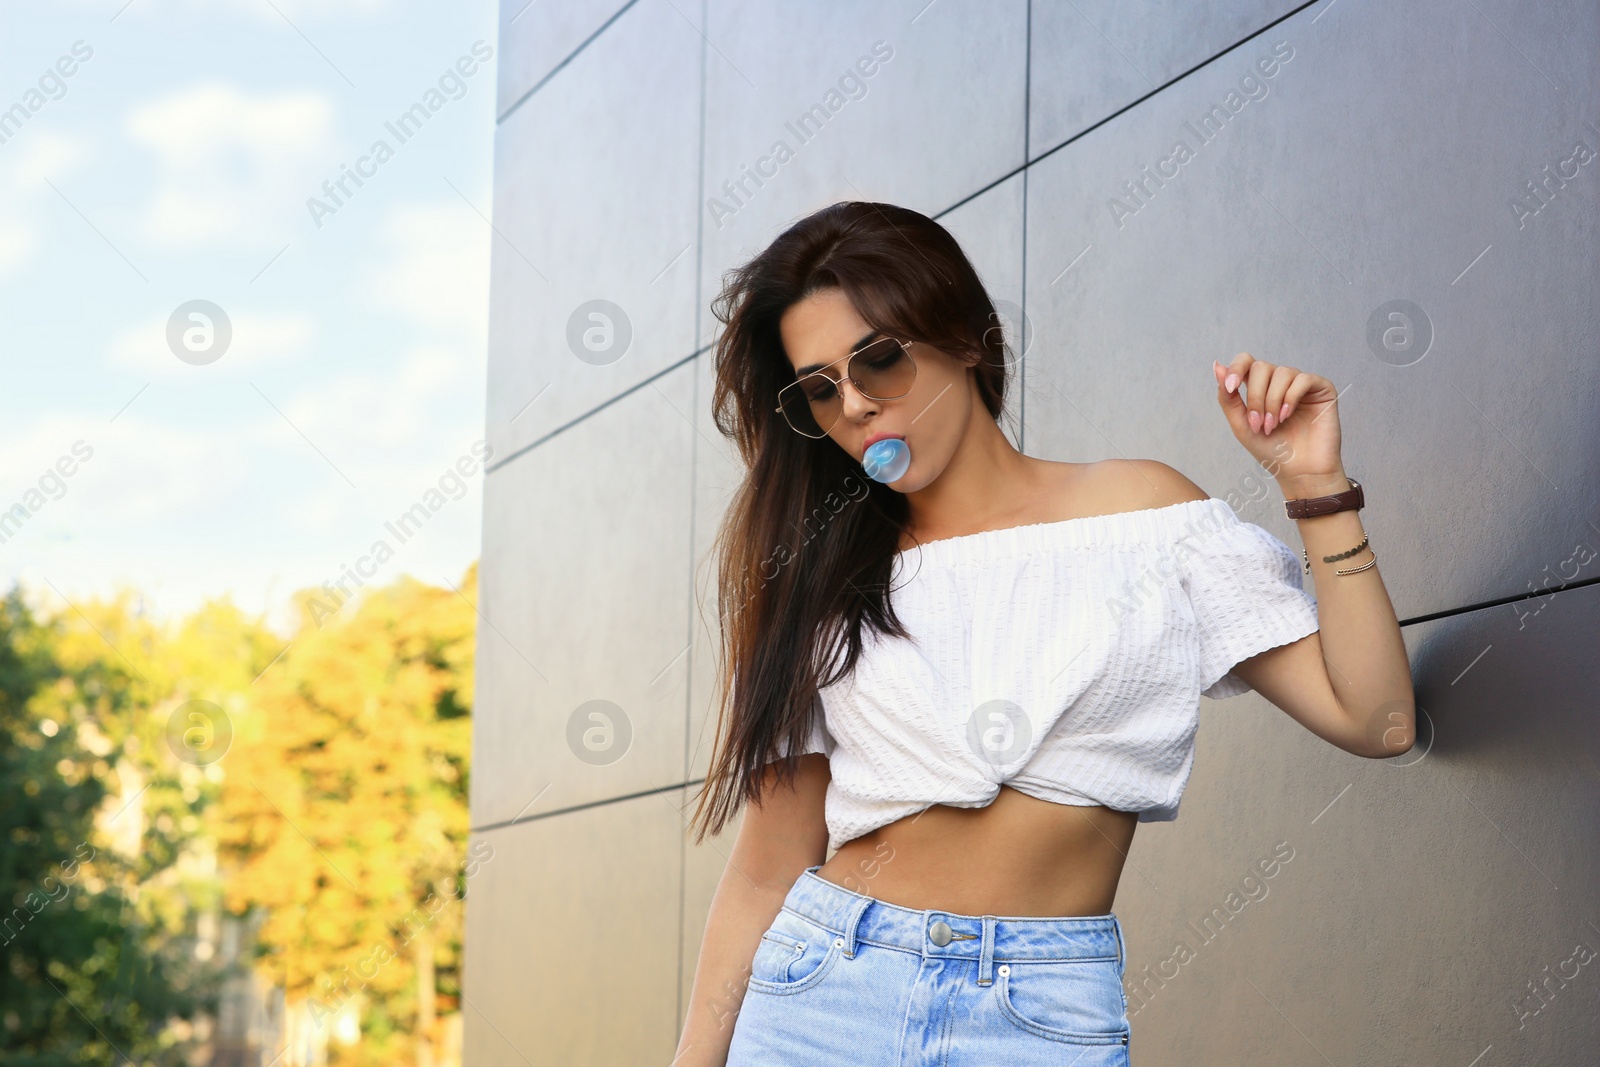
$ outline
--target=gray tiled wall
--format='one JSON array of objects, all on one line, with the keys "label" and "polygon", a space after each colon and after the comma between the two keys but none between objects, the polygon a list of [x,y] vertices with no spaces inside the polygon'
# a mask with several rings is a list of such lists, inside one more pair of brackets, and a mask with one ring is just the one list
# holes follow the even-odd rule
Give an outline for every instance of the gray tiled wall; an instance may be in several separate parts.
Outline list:
[{"label": "gray tiled wall", "polygon": [[[695,849],[683,824],[710,755],[715,605],[709,549],[739,465],[709,420],[710,303],[722,275],[796,218],[838,198],[894,200],[939,218],[966,248],[998,303],[1032,331],[1004,428],[1033,455],[1080,461],[1122,455],[1166,460],[1298,549],[1297,535],[1216,413],[1209,361],[1242,351],[1324,373],[1340,386],[1347,468],[1368,487],[1367,525],[1410,648],[1426,736],[1406,758],[1374,763],[1334,750],[1256,696],[1205,705],[1194,774],[1178,822],[1141,828],[1115,905],[1129,932],[1134,1062],[1323,1063],[1576,1063],[1600,1060],[1600,958],[1571,973],[1576,945],[1600,950],[1600,735],[1595,648],[1600,645],[1600,405],[1596,260],[1600,255],[1600,157],[1578,163],[1575,146],[1600,152],[1600,9],[1582,0],[1295,4],[1263,0],[773,4],[714,0],[547,4],[505,0],[501,25],[487,433],[498,452],[486,488],[472,824],[496,852],[475,879],[467,914],[467,1062],[475,1065],[669,1063],[709,902],[735,831]],[[797,138],[790,129],[875,47],[877,68],[859,93]],[[587,315],[603,300],[626,316],[628,348],[574,349],[572,330],[619,323]],[[1224,907],[1257,860],[1283,847],[1295,857],[1236,913]],[[746,175],[780,138],[796,151],[759,183]]]}]

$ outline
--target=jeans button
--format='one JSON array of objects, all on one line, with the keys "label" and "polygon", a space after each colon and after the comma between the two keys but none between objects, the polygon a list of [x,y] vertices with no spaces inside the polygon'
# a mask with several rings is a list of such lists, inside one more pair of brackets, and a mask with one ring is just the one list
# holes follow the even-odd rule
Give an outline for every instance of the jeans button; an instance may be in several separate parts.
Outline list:
[{"label": "jeans button", "polygon": [[950,943],[953,932],[951,927],[941,920],[933,923],[929,930],[929,938],[934,944],[942,947]]}]

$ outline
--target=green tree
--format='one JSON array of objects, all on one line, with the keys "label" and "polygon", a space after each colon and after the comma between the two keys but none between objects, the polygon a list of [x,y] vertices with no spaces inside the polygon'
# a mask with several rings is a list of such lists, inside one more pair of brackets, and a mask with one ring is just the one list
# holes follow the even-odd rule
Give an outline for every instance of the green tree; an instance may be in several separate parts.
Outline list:
[{"label": "green tree", "polygon": [[[0,604],[0,861],[0,935],[5,959],[0,974],[0,1060],[30,1067],[133,1062],[184,1064],[186,1048],[172,1022],[191,1019],[207,1005],[211,986],[161,895],[143,888],[173,863],[183,823],[153,833],[149,848],[139,848],[150,813],[168,814],[176,791],[156,779],[151,741],[140,738],[141,718],[153,694],[151,678],[116,648],[118,642],[142,659],[160,635],[128,611],[128,597],[40,619],[15,586]],[[123,774],[145,780],[150,803],[134,812],[121,796]],[[129,835],[136,846],[128,855],[107,847],[107,833]]]}]

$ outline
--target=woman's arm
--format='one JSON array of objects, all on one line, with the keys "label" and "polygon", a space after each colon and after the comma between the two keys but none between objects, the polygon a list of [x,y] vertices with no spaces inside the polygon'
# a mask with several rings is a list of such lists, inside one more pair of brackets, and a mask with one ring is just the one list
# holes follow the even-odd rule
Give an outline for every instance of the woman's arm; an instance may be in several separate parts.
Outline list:
[{"label": "woman's arm", "polygon": [[[1325,564],[1322,557],[1339,554],[1359,544],[1365,534],[1357,511],[1348,511],[1296,521],[1316,582],[1319,632],[1291,644],[1266,651],[1235,666],[1233,671],[1255,690],[1320,737],[1355,755],[1381,759],[1409,751],[1415,739],[1414,700],[1409,663],[1395,613],[1376,565],[1356,574],[1336,575],[1335,569],[1351,569],[1374,558],[1368,548],[1345,560]],[[1281,484],[1286,499],[1329,495],[1351,488],[1342,474],[1335,480]]]},{"label": "woman's arm", "polygon": [[[1254,689],[1319,736],[1358,756],[1381,758],[1408,752],[1415,740],[1414,697],[1409,662],[1395,613],[1376,565],[1354,574],[1336,575],[1374,560],[1372,546],[1329,564],[1323,557],[1340,555],[1361,544],[1365,533],[1358,510],[1296,520],[1317,593],[1318,633],[1243,661],[1233,670]],[[1241,354],[1227,368],[1215,364],[1219,400],[1238,439],[1275,478],[1287,499],[1331,495],[1351,488],[1341,459],[1337,393],[1329,379]]]},{"label": "woman's arm", "polygon": [[828,837],[824,814],[825,792],[831,777],[827,757],[817,753],[801,755],[793,787],[775,788],[775,768],[770,764],[763,785],[763,802],[746,806],[729,861],[720,879],[709,910],[686,1017],[672,1067],[724,1067],[735,1021],[743,1000],[750,967],[763,933],[769,928],[794,882],[806,868],[824,862]]},{"label": "woman's arm", "polygon": [[[1327,564],[1323,557],[1341,554],[1361,543],[1365,533],[1358,510],[1296,520],[1316,586],[1319,629],[1315,666],[1325,670],[1327,683],[1342,715],[1342,737],[1329,737],[1347,751],[1366,757],[1381,758],[1402,754],[1414,743],[1414,695],[1409,662],[1395,612],[1376,564],[1356,574],[1338,575],[1334,571],[1355,568],[1375,558],[1369,546],[1354,556]],[[1253,685],[1251,667],[1266,692],[1283,690],[1282,699],[1295,702],[1289,687],[1300,685],[1300,677],[1259,656],[1260,664],[1248,664],[1240,675]],[[1287,499],[1331,495],[1351,488],[1342,470],[1334,477],[1280,483]]]}]

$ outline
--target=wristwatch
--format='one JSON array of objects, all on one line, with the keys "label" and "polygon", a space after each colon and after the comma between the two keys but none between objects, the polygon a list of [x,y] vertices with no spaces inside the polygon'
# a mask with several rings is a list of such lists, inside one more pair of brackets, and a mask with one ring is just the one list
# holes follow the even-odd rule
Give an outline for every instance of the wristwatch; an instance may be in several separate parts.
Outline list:
[{"label": "wristwatch", "polygon": [[1287,516],[1291,519],[1300,519],[1320,516],[1347,510],[1357,510],[1364,507],[1364,494],[1360,483],[1353,478],[1348,478],[1351,488],[1341,493],[1319,497],[1290,499],[1284,502]]}]

